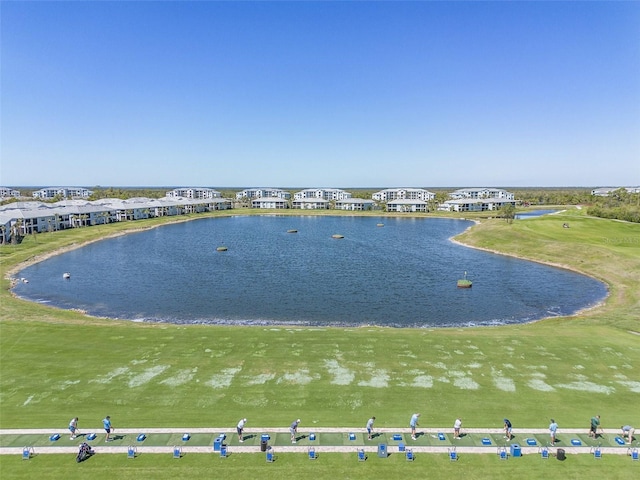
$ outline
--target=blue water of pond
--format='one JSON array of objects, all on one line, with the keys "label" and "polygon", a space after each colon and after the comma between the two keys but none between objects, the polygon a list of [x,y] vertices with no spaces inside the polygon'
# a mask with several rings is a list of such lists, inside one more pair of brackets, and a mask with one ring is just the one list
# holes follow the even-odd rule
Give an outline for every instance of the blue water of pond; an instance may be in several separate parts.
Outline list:
[{"label": "blue water of pond", "polygon": [[524,219],[533,218],[553,213],[557,212],[559,210],[547,209],[543,209],[541,210],[533,210],[519,213],[515,215],[515,219]]},{"label": "blue water of pond", "polygon": [[[81,309],[94,316],[156,322],[218,324],[379,325],[399,327],[421,327],[491,325],[527,322],[546,317],[568,315],[604,300],[607,292],[604,283],[570,271],[468,248],[451,242],[450,238],[472,225],[469,221],[449,219],[300,216],[237,216],[201,219],[170,225],[100,241],[54,257],[24,269],[19,275],[30,282],[17,284],[13,291],[21,297],[67,309]],[[457,289],[456,282],[466,271],[474,286],[469,289]],[[225,253],[216,250],[218,246],[227,246]],[[63,272],[70,272],[72,278],[64,279]],[[335,234],[344,235],[342,239],[331,238]]]}]

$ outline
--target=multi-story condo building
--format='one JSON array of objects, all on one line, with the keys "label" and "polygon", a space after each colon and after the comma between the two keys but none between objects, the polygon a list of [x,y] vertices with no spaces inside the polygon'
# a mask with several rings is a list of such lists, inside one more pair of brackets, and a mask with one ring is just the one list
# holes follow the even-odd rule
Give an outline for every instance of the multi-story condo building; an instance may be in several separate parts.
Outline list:
[{"label": "multi-story condo building", "polygon": [[372,198],[377,201],[381,201],[386,202],[394,200],[421,200],[426,202],[435,199],[435,193],[429,191],[424,189],[414,188],[395,188],[391,189],[385,189],[377,192],[372,195]]},{"label": "multi-story condo building", "polygon": [[429,211],[427,202],[423,200],[417,199],[396,199],[387,202],[387,212],[427,212]]},{"label": "multi-story condo building", "polygon": [[297,209],[328,209],[330,205],[329,206],[329,201],[322,198],[304,198],[300,199],[294,199],[292,203],[292,208]]},{"label": "multi-story condo building", "polygon": [[281,197],[259,197],[251,200],[251,208],[274,209],[289,209],[289,200]]},{"label": "multi-story condo building", "polygon": [[188,188],[185,187],[181,188],[177,188],[171,191],[166,192],[166,197],[173,198],[181,197],[183,198],[200,199],[204,199],[221,198],[222,196],[220,192],[216,190],[209,188],[200,188],[194,187]]},{"label": "multi-story condo building", "polygon": [[313,198],[318,198],[326,200],[342,200],[346,199],[351,198],[351,193],[345,191],[340,189],[332,188],[320,188],[316,189],[305,189],[295,193],[293,199],[298,200]]},{"label": "multi-story condo building", "polygon": [[236,193],[236,199],[248,198],[251,199],[270,197],[286,199],[290,199],[291,195],[290,193],[281,189],[273,188],[250,188]]},{"label": "multi-story condo building", "polygon": [[481,187],[479,188],[465,188],[456,190],[448,195],[452,199],[488,199],[490,198],[508,200],[514,200],[514,194],[502,189]]},{"label": "multi-story condo building", "polygon": [[0,243],[8,243],[18,236],[36,233],[50,232],[69,228],[84,227],[114,222],[133,221],[148,218],[199,213],[217,210],[233,209],[232,200],[222,198],[206,199],[169,198],[152,199],[139,197],[124,200],[113,198],[109,198],[93,201],[79,199],[63,200],[53,203],[46,203],[37,201],[23,202],[16,202],[0,206]]},{"label": "multi-story condo building", "polygon": [[362,211],[369,210],[376,208],[376,203],[370,199],[352,198],[341,200],[337,200],[335,203],[335,209],[340,210]]},{"label": "multi-story condo building", "polygon": [[22,195],[20,195],[20,191],[6,187],[0,187],[0,198],[6,198],[11,197],[18,198]]},{"label": "multi-story condo building", "polygon": [[63,198],[88,198],[94,193],[86,188],[78,187],[47,187],[33,192],[32,195],[34,198],[47,199],[51,199],[59,196]]},{"label": "multi-story condo building", "polygon": [[494,198],[477,199],[479,198],[458,198],[454,199],[448,200],[438,205],[438,210],[441,211],[471,212],[476,211],[489,211],[498,210],[508,204],[510,204],[515,207],[517,202],[513,200]]}]

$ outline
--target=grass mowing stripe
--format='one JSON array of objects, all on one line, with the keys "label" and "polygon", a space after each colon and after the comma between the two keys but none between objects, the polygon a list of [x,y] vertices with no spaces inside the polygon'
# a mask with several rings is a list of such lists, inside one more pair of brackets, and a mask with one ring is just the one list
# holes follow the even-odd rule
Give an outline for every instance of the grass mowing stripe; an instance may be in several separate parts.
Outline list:
[{"label": "grass mowing stripe", "polygon": [[[564,427],[578,427],[586,423],[596,408],[607,420],[607,426],[626,423],[636,396],[635,384],[639,379],[632,365],[640,364],[640,350],[627,333],[613,330],[604,336],[602,327],[582,327],[584,337],[576,336],[571,328],[551,328],[543,347],[536,336],[498,334],[499,329],[477,329],[472,337],[466,330],[441,332],[418,330],[408,336],[404,330],[378,329],[327,329],[322,331],[244,327],[170,327],[138,329],[136,325],[116,323],[112,326],[91,326],[92,336],[76,326],[43,324],[11,352],[11,369],[3,357],[1,428],[29,428],[65,426],[71,416],[80,416],[80,429],[99,429],[104,415],[111,415],[115,426],[234,425],[241,416],[264,426],[286,426],[298,416],[307,428],[340,425],[362,427],[369,415],[377,415],[377,427],[405,426],[412,411],[421,411],[424,426],[450,424],[460,414],[467,427],[491,428],[501,424],[502,418],[509,416],[517,427],[541,428],[551,415]],[[333,385],[335,378],[324,362],[325,358],[339,358],[340,365],[354,373],[352,382],[346,385]],[[198,369],[190,381],[177,387],[164,382],[185,368]],[[387,388],[358,386],[359,382],[369,382],[382,371],[390,378]],[[507,392],[495,387],[494,371],[512,380],[516,390]],[[21,332],[21,323],[3,322],[3,340]],[[415,377],[432,376],[433,387],[414,387]],[[273,376],[261,384],[254,381],[266,372]],[[262,344],[258,359],[252,359],[251,350]],[[407,356],[388,355],[388,350],[412,354]],[[583,348],[567,347],[567,342],[578,341]],[[553,390],[544,392],[539,381]],[[619,348],[628,341],[623,356]],[[464,354],[446,354],[457,349]],[[272,360],[265,364],[263,355]]]}]

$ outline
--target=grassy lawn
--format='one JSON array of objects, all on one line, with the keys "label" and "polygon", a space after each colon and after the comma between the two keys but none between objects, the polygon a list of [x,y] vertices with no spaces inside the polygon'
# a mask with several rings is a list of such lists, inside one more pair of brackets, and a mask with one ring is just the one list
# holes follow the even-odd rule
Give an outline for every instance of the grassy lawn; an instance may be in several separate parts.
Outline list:
[{"label": "grassy lawn", "polygon": [[68,479],[85,478],[108,479],[231,478],[235,477],[279,480],[288,477],[312,477],[316,479],[415,478],[464,478],[468,480],[495,478],[560,478],[568,480],[589,478],[630,479],[640,466],[637,462],[632,463],[628,456],[605,455],[597,461],[590,455],[569,455],[563,463],[554,459],[542,460],[536,454],[502,461],[495,455],[461,455],[458,462],[450,462],[445,454],[416,455],[415,461],[407,462],[404,457],[394,454],[384,459],[371,454],[365,462],[358,462],[355,454],[325,454],[312,461],[302,454],[277,454],[275,463],[267,464],[264,455],[232,455],[224,459],[214,455],[188,454],[180,459],[173,459],[170,454],[143,454],[132,460],[123,455],[97,455],[80,464],[76,464],[74,455],[39,455],[28,461],[21,460],[19,456],[2,457],[2,477],[16,479],[48,478],[55,472],[56,477]]},{"label": "grassy lawn", "polygon": [[[604,307],[581,315],[577,322],[572,318],[572,324],[607,325],[627,330],[640,331],[640,287],[640,225],[585,216],[583,210],[571,209],[561,214],[545,216],[539,218],[517,221],[510,227],[499,221],[483,222],[480,228],[471,229],[458,238],[465,243],[547,263],[564,266],[586,273],[603,281],[609,286],[611,296]],[[570,228],[562,228],[563,223],[567,223]]]},{"label": "grassy lawn", "polygon": [[509,417],[516,427],[543,428],[551,415],[563,426],[586,426],[589,418],[599,411],[608,427],[629,422],[638,393],[639,338],[607,326],[562,327],[558,321],[546,325],[468,330],[338,329],[134,325],[117,321],[110,325],[80,326],[74,324],[7,321],[2,323],[2,382],[0,419],[3,428],[63,427],[71,416],[80,416],[82,426],[95,429],[106,414],[112,415],[115,426],[234,426],[239,417],[248,416],[253,426],[286,426],[297,417],[303,418],[302,426],[363,426],[369,416],[376,415],[378,427],[406,426],[413,411],[422,412],[422,426],[449,426],[461,414],[467,427],[500,427],[503,416]]},{"label": "grassy lawn", "polygon": [[[21,246],[0,246],[2,289],[0,293],[0,428],[65,428],[71,416],[80,416],[80,430],[99,430],[103,416],[110,414],[115,427],[225,427],[231,430],[242,416],[254,427],[285,427],[296,418],[302,418],[301,431],[326,426],[363,428],[368,417],[377,416],[376,426],[406,428],[412,412],[422,412],[421,426],[450,428],[456,416],[461,416],[465,427],[500,427],[505,416],[517,427],[546,428],[551,416],[564,428],[588,427],[589,418],[599,412],[605,428],[616,428],[625,423],[640,426],[637,407],[640,390],[640,303],[640,225],[585,217],[582,211],[574,209],[562,214],[513,222],[486,219],[458,238],[465,243],[579,270],[607,282],[611,294],[604,305],[571,318],[554,318],[525,326],[456,329],[304,328],[151,325],[92,318],[15,299],[9,294],[6,273],[20,263],[46,253],[124,231],[129,225],[115,224],[27,237]],[[327,454],[312,463],[305,455],[282,454],[275,464],[266,466],[263,455],[233,455],[227,459],[191,454],[178,461],[169,456],[148,454],[131,461],[124,455],[99,455],[80,465],[63,455],[41,455],[29,461],[0,455],[2,478],[30,477],[54,470],[66,477],[159,478],[235,473],[248,474],[250,478],[278,478],[295,473],[319,477],[360,478],[381,474],[389,479],[413,474],[461,475],[472,478],[520,474],[534,479],[556,474],[569,478],[606,472],[606,478],[621,478],[638,466],[625,457],[607,456],[598,462],[588,455],[570,457],[565,463],[533,456],[501,462],[495,455],[466,455],[453,464],[443,455],[421,455],[411,464],[398,455],[357,463],[355,455]],[[148,227],[162,222],[153,219],[135,224]]]}]

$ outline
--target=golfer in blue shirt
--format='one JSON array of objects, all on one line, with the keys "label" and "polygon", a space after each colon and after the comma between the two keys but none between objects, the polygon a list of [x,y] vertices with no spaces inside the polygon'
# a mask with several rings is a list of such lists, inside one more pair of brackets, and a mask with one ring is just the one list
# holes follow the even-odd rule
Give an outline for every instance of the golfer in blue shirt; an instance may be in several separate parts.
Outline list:
[{"label": "golfer in blue shirt", "polygon": [[106,416],[103,420],[103,425],[106,433],[106,437],[105,441],[107,442],[110,441],[110,434],[113,430],[112,424],[111,423],[110,416]]},{"label": "golfer in blue shirt", "polygon": [[411,418],[410,420],[411,436],[413,440],[417,440],[416,433],[416,428],[418,424],[418,420],[421,414],[419,413],[414,413]]},{"label": "golfer in blue shirt", "polygon": [[296,443],[297,428],[301,420],[297,418],[290,426],[291,441],[292,443]]}]

